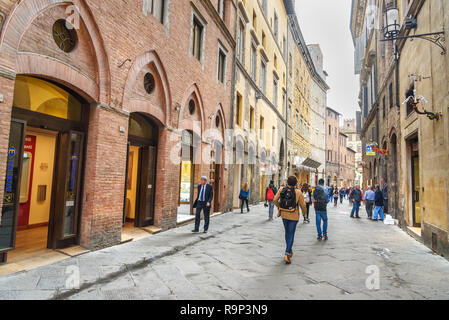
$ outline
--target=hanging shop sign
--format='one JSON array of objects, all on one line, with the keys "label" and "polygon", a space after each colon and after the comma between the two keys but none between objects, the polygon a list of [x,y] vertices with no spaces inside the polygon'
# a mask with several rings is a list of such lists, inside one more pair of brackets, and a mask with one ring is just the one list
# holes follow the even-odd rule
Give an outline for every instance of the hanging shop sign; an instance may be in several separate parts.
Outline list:
[{"label": "hanging shop sign", "polygon": [[372,145],[367,145],[366,148],[366,155],[369,156],[375,156],[376,154],[373,150],[371,146]]}]

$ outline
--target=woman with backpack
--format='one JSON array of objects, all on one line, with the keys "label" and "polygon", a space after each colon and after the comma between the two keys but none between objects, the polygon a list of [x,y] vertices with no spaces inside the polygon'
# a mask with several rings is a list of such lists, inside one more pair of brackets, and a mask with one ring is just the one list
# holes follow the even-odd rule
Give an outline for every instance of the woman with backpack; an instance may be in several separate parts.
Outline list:
[{"label": "woman with backpack", "polygon": [[250,211],[249,206],[250,188],[249,190],[248,184],[247,182],[243,184],[243,185],[239,195],[239,199],[241,200],[241,212],[243,215],[243,211],[244,205],[246,202],[247,212],[249,212]]},{"label": "woman with backpack", "polygon": [[304,183],[301,189],[301,191],[303,195],[306,206],[306,210],[307,210],[306,216],[304,220],[304,223],[310,223],[309,216],[309,212],[310,206],[312,203],[312,191],[310,187],[307,183]]},{"label": "woman with backpack", "polygon": [[266,189],[265,198],[266,202],[266,206],[268,206],[269,210],[269,216],[268,220],[271,221],[273,220],[274,204],[273,202],[274,198],[278,191],[274,184],[274,182],[275,181],[271,180],[269,185]]},{"label": "woman with backpack", "polygon": [[287,181],[287,186],[279,190],[274,199],[274,204],[278,207],[279,211],[278,216],[282,217],[285,230],[286,251],[285,252],[284,260],[286,264],[291,264],[291,259],[293,255],[292,249],[297,225],[300,218],[299,215],[299,206],[304,217],[306,213],[306,206],[302,192],[296,188],[298,182],[296,176],[290,176]]}]

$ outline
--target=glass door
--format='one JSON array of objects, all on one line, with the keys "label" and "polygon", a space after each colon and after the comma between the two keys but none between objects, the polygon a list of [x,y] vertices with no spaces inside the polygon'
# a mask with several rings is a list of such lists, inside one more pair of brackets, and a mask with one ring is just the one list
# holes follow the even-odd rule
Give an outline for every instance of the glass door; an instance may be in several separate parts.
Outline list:
[{"label": "glass door", "polygon": [[57,153],[57,166],[55,178],[54,199],[54,209],[50,218],[49,239],[48,244],[49,248],[57,249],[69,246],[77,243],[78,235],[79,218],[81,207],[81,176],[83,159],[84,143],[84,133],[73,131],[66,133],[60,133],[59,138],[59,147]]},{"label": "glass door", "polygon": [[154,147],[141,147],[141,166],[140,175],[141,177],[139,195],[139,205],[138,216],[136,220],[136,227],[145,227],[154,224],[154,207],[155,191],[156,163],[157,149]]},{"label": "glass door", "polygon": [[22,157],[23,152],[26,126],[26,122],[12,119],[10,129],[8,153],[7,155],[6,172],[5,185],[2,210],[0,218],[0,263],[6,262],[7,252],[14,249],[16,234],[20,192],[20,180],[23,160]]}]

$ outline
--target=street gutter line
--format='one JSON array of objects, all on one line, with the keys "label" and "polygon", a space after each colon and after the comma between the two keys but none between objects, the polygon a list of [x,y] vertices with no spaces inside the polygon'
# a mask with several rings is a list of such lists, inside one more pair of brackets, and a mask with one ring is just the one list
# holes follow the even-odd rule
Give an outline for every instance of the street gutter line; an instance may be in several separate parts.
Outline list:
[{"label": "street gutter line", "polygon": [[[215,235],[205,236],[207,237],[200,236],[198,240],[192,241],[183,246],[176,246],[169,250],[153,257],[148,259],[144,258],[139,260],[135,263],[130,264],[126,264],[119,270],[108,275],[102,278],[98,278],[94,281],[88,282],[82,284],[79,289],[71,289],[64,292],[60,292],[61,288],[57,288],[55,295],[48,300],[60,300],[67,299],[72,296],[76,294],[80,293],[96,285],[105,284],[109,282],[118,278],[128,272],[136,270],[142,269],[163,258],[168,257],[174,255],[203,241],[215,238]],[[229,228],[217,232],[216,235],[222,234],[234,229],[241,227],[241,225],[234,225]]]}]

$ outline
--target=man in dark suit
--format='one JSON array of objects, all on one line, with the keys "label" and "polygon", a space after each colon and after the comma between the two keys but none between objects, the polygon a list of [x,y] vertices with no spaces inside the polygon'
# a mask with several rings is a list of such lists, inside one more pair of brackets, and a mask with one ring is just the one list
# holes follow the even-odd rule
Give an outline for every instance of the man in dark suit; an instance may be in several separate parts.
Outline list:
[{"label": "man in dark suit", "polygon": [[196,208],[195,229],[191,232],[197,233],[199,232],[201,213],[203,209],[205,222],[204,227],[204,233],[208,232],[209,225],[211,204],[213,197],[213,186],[207,183],[208,179],[205,176],[201,177],[201,182],[198,188],[198,196],[195,202],[193,207]]}]

